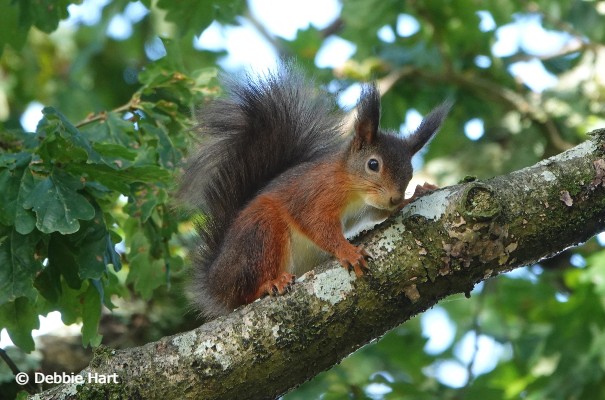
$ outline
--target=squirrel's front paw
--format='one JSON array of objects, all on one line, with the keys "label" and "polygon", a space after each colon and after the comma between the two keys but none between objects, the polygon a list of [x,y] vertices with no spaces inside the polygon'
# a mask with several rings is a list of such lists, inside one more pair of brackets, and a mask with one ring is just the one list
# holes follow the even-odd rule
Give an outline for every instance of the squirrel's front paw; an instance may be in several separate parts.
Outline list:
[{"label": "squirrel's front paw", "polygon": [[281,274],[281,275],[274,279],[266,282],[260,287],[259,292],[260,296],[267,294],[273,296],[282,295],[290,291],[292,286],[295,282],[296,276],[285,272]]},{"label": "squirrel's front paw", "polygon": [[344,250],[336,252],[336,257],[342,266],[349,271],[353,269],[357,277],[364,275],[364,270],[369,270],[369,268],[366,260],[373,257],[361,246],[357,247],[352,245],[349,245]]},{"label": "squirrel's front paw", "polygon": [[418,198],[439,188],[438,186],[426,182],[422,185],[417,185],[414,191],[414,192],[410,198],[404,200],[400,206],[399,209],[400,210],[413,201]]},{"label": "squirrel's front paw", "polygon": [[412,197],[414,199],[439,188],[437,185],[431,184],[426,182],[422,185],[417,185],[413,194]]}]

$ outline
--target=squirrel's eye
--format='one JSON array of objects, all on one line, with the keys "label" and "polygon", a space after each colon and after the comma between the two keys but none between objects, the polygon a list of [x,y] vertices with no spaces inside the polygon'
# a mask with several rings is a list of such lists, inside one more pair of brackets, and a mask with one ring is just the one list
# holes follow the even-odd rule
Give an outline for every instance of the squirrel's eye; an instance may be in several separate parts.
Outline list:
[{"label": "squirrel's eye", "polygon": [[374,171],[378,171],[379,169],[379,161],[373,158],[369,160],[368,161],[367,165],[370,170]]}]

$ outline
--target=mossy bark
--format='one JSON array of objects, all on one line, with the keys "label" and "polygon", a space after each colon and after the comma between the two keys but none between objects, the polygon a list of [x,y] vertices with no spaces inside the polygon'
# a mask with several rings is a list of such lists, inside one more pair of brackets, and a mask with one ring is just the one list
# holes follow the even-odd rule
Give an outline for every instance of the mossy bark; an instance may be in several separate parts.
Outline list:
[{"label": "mossy bark", "polygon": [[455,293],[469,293],[476,283],[505,271],[533,263],[583,241],[605,229],[605,167],[603,142],[605,130],[593,132],[593,139],[555,157],[523,170],[482,182],[470,182],[438,190],[417,200],[404,209],[401,214],[359,239],[374,256],[370,273],[358,279],[333,262],[305,275],[289,295],[261,300],[189,332],[165,338],[138,348],[103,353],[83,373],[93,372],[119,375],[122,383],[107,385],[63,385],[35,397],[43,399],[84,398],[120,398],[263,399],[276,397],[330,367],[360,347],[413,316],[424,311],[445,297]]}]

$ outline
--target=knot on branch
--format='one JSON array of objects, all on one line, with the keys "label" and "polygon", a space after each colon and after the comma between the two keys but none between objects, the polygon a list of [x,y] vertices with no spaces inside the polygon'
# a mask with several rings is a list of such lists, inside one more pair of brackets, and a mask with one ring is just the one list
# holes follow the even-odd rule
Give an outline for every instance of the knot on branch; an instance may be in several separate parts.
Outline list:
[{"label": "knot on branch", "polygon": [[491,189],[483,183],[473,183],[464,191],[462,201],[462,213],[469,221],[485,221],[493,219],[501,213],[502,209],[500,204]]},{"label": "knot on branch", "polygon": [[502,214],[503,210],[500,199],[491,187],[481,182],[474,182],[464,188],[452,218],[443,222],[450,239],[442,241],[442,247],[445,255],[442,259],[443,265],[439,272],[440,275],[446,275],[459,268],[468,269],[473,262],[483,264],[492,263],[496,266],[503,266],[510,258],[511,253],[517,249],[517,243],[509,238],[509,226],[498,218]]}]

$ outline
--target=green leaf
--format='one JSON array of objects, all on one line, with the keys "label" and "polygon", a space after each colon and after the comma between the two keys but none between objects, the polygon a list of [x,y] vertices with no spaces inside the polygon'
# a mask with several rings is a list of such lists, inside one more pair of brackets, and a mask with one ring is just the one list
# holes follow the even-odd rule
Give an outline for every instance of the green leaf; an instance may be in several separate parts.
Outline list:
[{"label": "green leaf", "polygon": [[19,8],[15,5],[13,0],[0,0],[0,21],[0,56],[6,44],[9,44],[15,50],[19,50],[25,42],[29,31],[29,25],[25,26],[18,23],[19,17]]},{"label": "green leaf", "polygon": [[21,235],[13,229],[0,226],[0,305],[12,301],[20,297],[27,297],[32,301],[36,301],[37,293],[33,286],[33,281],[36,274],[42,267],[40,260],[36,259],[36,247],[40,239],[40,235],[36,233],[25,235]]},{"label": "green leaf", "polygon": [[405,4],[397,0],[347,0],[343,5],[341,16],[344,22],[344,29],[342,33],[345,39],[352,40],[356,43],[362,44],[361,48],[367,48],[367,42],[370,40],[375,40],[377,30],[381,27],[388,24],[394,25],[398,14],[405,9]]},{"label": "green leaf", "polygon": [[34,282],[34,286],[42,296],[45,299],[52,304],[57,304],[62,292],[61,275],[59,271],[55,268],[49,268],[48,266],[36,275]]},{"label": "green leaf", "polygon": [[189,32],[201,32],[207,27],[216,19],[220,21],[228,22],[232,23],[235,16],[244,10],[245,2],[241,0],[226,2],[202,2],[195,0],[182,0],[178,2],[174,2],[169,0],[158,0],[157,6],[167,11],[166,19],[175,23],[182,36]]},{"label": "green leaf", "polygon": [[59,169],[55,168],[49,176],[41,181],[33,188],[23,204],[24,208],[28,209],[32,208],[37,215],[36,228],[45,233],[59,232],[65,234],[76,232],[80,226],[79,220],[91,220],[95,214],[94,208],[86,198],[76,191],[84,187],[83,182]]},{"label": "green leaf", "polygon": [[61,284],[60,296],[56,305],[58,310],[61,314],[62,321],[67,325],[81,321],[83,325],[81,330],[83,345],[99,346],[102,336],[97,333],[100,319],[102,307],[101,302],[101,296],[96,286],[89,280],[78,290],[71,289],[63,281]]},{"label": "green leaf", "polygon": [[125,206],[125,210],[130,215],[144,222],[146,222],[155,208],[159,204],[166,201],[166,192],[156,186],[150,186],[142,183],[132,184],[131,195],[129,198],[129,203]]},{"label": "green leaf", "polygon": [[107,187],[116,191],[122,194],[129,194],[131,183],[140,182],[169,183],[172,179],[171,172],[167,170],[154,165],[133,166],[122,170],[116,170],[105,165],[81,164],[66,165],[65,169],[75,175],[84,176],[87,180],[96,181]]},{"label": "green leaf", "polygon": [[24,390],[22,390],[18,392],[16,397],[15,400],[27,400],[30,396],[28,392]]},{"label": "green leaf", "polygon": [[164,260],[158,259],[154,260],[145,254],[138,254],[130,259],[130,271],[128,277],[128,282],[132,282],[136,291],[140,294],[143,299],[147,300],[151,299],[154,290],[166,284],[166,265]]},{"label": "green leaf", "polygon": [[56,303],[57,309],[61,314],[61,318],[64,324],[69,325],[78,322],[82,314],[83,300],[83,294],[87,289],[88,281],[79,289],[73,289],[68,286],[64,280],[60,280],[61,287],[59,291],[60,295],[58,300]]},{"label": "green leaf", "polygon": [[108,270],[107,274],[101,279],[101,281],[104,293],[103,298],[103,304],[110,310],[116,309],[116,305],[113,304],[111,300],[114,295],[123,299],[127,299],[129,295],[128,289],[113,271]]},{"label": "green leaf", "polygon": [[[113,246],[108,246],[109,234],[104,223],[102,211],[97,207],[97,213],[93,220],[82,223],[82,229],[68,238],[74,246],[77,251],[77,261],[79,268],[78,273],[81,279],[100,279],[104,272],[106,272],[109,260],[115,260],[116,256]],[[111,255],[106,254],[108,249],[111,249]]]},{"label": "green leaf", "polygon": [[285,43],[290,48],[292,53],[297,55],[299,60],[306,60],[313,61],[316,55],[323,43],[322,33],[314,27],[309,27],[304,30],[298,30],[295,40]]},{"label": "green leaf", "polygon": [[96,348],[101,342],[103,336],[98,333],[98,329],[101,315],[102,304],[101,306],[101,297],[98,290],[94,285],[90,284],[87,290],[82,296],[82,302],[83,306],[82,311],[82,319],[83,325],[81,330],[82,336],[82,342],[84,346],[89,345]]},{"label": "green leaf", "polygon": [[63,276],[65,281],[70,288],[77,290],[81,288],[82,280],[79,275],[79,267],[76,258],[77,254],[75,254],[74,249],[70,246],[71,244],[68,240],[68,236],[56,234],[52,234],[49,243],[48,260],[48,264],[45,270],[52,276]]},{"label": "green leaf", "polygon": [[[105,254],[104,259],[105,257],[105,263],[113,265],[114,271],[119,272],[122,267],[120,256],[115,249],[115,245],[111,238],[112,234],[110,231],[106,236],[106,247]],[[118,241],[115,243],[119,243],[119,239]]]},{"label": "green leaf", "polygon": [[144,85],[141,92],[142,98],[138,105],[140,109],[144,110],[143,104],[155,106],[158,100],[171,101],[184,105],[188,109],[181,109],[181,113],[173,116],[179,119],[188,114],[192,105],[202,99],[202,89],[207,87],[217,75],[218,69],[214,67],[198,68],[205,63],[200,52],[193,49],[190,38],[185,37],[178,39],[161,39],[168,55],[147,65],[144,70],[139,73],[138,79]]},{"label": "green leaf", "polygon": [[39,328],[39,318],[35,308],[28,298],[20,297],[13,301],[0,306],[0,327],[5,327],[13,343],[26,352],[30,352],[34,350],[35,346],[33,339],[31,335],[31,331]]},{"label": "green leaf", "polygon": [[31,154],[23,152],[22,153],[3,155],[0,159],[0,165],[4,164],[8,167],[0,167],[0,202],[4,205],[0,209],[0,223],[6,225],[15,225],[18,232],[24,234],[30,233],[35,226],[35,218],[32,212],[25,210],[22,206],[23,201],[28,195],[34,183],[32,174],[28,166],[31,161]]},{"label": "green leaf", "polygon": [[134,283],[134,288],[145,299],[150,299],[153,293],[153,290],[161,286],[166,283],[166,266],[164,261],[150,257],[151,244],[145,235],[142,231],[137,231],[131,238],[130,244],[129,263],[129,272],[127,280],[128,283]]},{"label": "green leaf", "polygon": [[81,221],[81,227],[77,232],[67,235],[52,234],[50,242],[48,255],[49,261],[48,268],[54,270],[54,274],[61,273],[69,287],[73,289],[79,289],[83,281],[89,279],[98,280],[107,272],[107,265],[111,263],[118,269],[122,266],[116,253],[104,220],[102,209],[94,202],[95,216],[89,221]]},{"label": "green leaf", "polygon": [[93,149],[90,143],[70,121],[62,114],[52,107],[45,107],[42,111],[44,116],[37,126],[37,133],[43,138],[38,153],[44,162],[63,163],[88,161],[101,162],[100,157]]},{"label": "green leaf", "polygon": [[121,145],[109,143],[95,143],[93,146],[94,150],[99,153],[101,161],[106,165],[116,170],[125,169],[132,165],[137,156],[137,152]]},{"label": "green leaf", "polygon": [[[605,298],[605,282],[603,278],[605,275],[605,250],[598,251],[600,252],[595,252],[592,256],[588,258],[589,268],[587,268],[581,276],[581,281],[585,283],[589,282],[595,285],[595,292]],[[569,278],[566,280],[569,281]]]},{"label": "green leaf", "polygon": [[25,200],[33,188],[34,184],[34,179],[30,169],[26,169],[23,173],[15,208],[15,218],[14,222],[17,232],[24,234],[28,234],[34,231],[36,219],[34,214],[23,206]]},{"label": "green leaf", "polygon": [[49,33],[56,29],[60,20],[68,17],[67,6],[73,1],[65,0],[16,0],[15,2],[19,8],[19,22],[21,26],[26,27],[33,25],[44,32]]},{"label": "green leaf", "polygon": [[98,123],[88,124],[81,128],[81,132],[85,135],[88,140],[92,142],[116,144],[133,148],[138,145],[136,138],[135,128],[133,122],[124,119],[121,114],[114,112],[108,112],[106,115],[106,119]]},{"label": "green leaf", "polygon": [[170,138],[166,130],[150,124],[146,122],[141,122],[140,127],[141,131],[151,135],[157,137],[159,144],[158,149],[161,165],[167,168],[172,169],[179,164],[184,155],[181,152],[177,151]]}]

